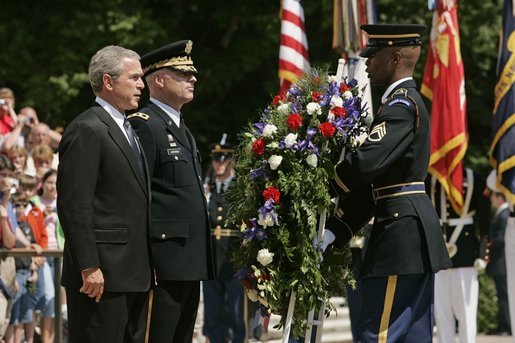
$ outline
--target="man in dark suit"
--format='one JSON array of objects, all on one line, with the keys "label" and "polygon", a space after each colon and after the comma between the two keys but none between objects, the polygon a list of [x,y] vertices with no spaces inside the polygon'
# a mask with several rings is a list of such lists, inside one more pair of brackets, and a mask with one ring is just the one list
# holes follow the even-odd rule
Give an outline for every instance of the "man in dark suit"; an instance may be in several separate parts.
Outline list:
[{"label": "man in dark suit", "polygon": [[200,295],[200,280],[212,279],[214,275],[211,253],[210,228],[208,221],[207,206],[203,188],[200,159],[195,140],[182,119],[181,108],[193,99],[197,72],[191,59],[192,41],[182,40],[165,46],[142,56],[142,65],[151,99],[143,109],[128,118],[138,134],[146,154],[151,181],[152,197],[151,210],[152,214],[151,235],[153,258],[157,280],[157,286],[154,295],[150,328],[150,342],[191,343]]},{"label": "man in dark suit", "polygon": [[89,68],[90,83],[96,96],[94,105],[74,119],[66,129],[59,148],[60,159],[57,182],[58,195],[57,202],[58,212],[66,239],[62,280],[67,293],[69,342],[145,342],[148,301],[148,292],[151,282],[151,262],[149,238],[149,213],[150,199],[149,184],[146,174],[144,156],[124,115],[125,111],[137,108],[140,95],[144,85],[142,78],[143,74],[137,53],[117,46],[109,46],[100,50],[92,57]]},{"label": "man in dark suit", "polygon": [[431,342],[434,322],[432,309],[434,273],[451,265],[442,236],[437,215],[425,191],[424,182],[429,164],[429,116],[412,77],[415,65],[420,55],[421,35],[427,28],[422,25],[363,25],[362,29],[369,34],[369,41],[360,56],[367,58],[366,65],[372,85],[387,87],[382,98],[382,105],[375,116],[369,136],[363,144],[354,151],[348,151],[341,162],[335,168],[335,181],[343,197],[333,218],[327,222],[327,227],[336,233],[336,244],[345,244],[375,213],[375,218],[359,276],[362,295],[361,309],[356,326],[356,340],[360,342],[373,342],[382,341]]},{"label": "man in dark suit", "polygon": [[487,186],[490,191],[490,198],[492,206],[495,210],[495,216],[490,225],[489,237],[491,242],[489,261],[486,270],[489,275],[494,279],[497,293],[498,315],[498,326],[491,334],[508,335],[512,334],[510,322],[510,316],[508,298],[505,247],[505,236],[508,219],[510,215],[510,207],[504,195],[500,192],[495,183],[495,173],[491,173],[487,181]]}]

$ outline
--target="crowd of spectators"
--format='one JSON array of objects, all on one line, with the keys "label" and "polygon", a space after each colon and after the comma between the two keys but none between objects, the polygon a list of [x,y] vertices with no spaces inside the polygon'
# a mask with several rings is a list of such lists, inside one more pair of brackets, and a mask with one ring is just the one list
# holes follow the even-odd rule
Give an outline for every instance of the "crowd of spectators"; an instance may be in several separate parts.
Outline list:
[{"label": "crowd of spectators", "polygon": [[[56,185],[58,157],[56,152],[61,136],[60,130],[52,130],[47,124],[40,122],[35,108],[25,107],[16,112],[14,92],[8,88],[0,88],[0,238],[1,248],[22,248],[31,249],[38,254],[44,249],[62,249],[64,240],[56,209]],[[29,256],[27,257],[4,257],[0,263],[0,340],[9,343],[33,342],[37,330],[41,343],[54,342],[54,300],[55,296],[54,257]]]}]

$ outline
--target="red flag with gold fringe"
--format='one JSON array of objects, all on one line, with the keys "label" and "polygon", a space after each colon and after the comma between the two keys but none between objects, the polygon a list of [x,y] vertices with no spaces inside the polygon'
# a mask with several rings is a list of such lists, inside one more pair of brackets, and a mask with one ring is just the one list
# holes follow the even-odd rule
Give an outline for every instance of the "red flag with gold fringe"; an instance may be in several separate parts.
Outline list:
[{"label": "red flag with gold fringe", "polygon": [[423,94],[432,101],[431,120],[431,135],[429,172],[438,179],[443,186],[454,209],[459,215],[463,211],[463,197],[462,192],[463,176],[462,161],[466,151],[468,142],[468,132],[466,118],[466,102],[464,81],[464,68],[460,50],[460,40],[457,13],[457,2],[453,0],[439,0],[433,18],[430,47],[421,90]]}]

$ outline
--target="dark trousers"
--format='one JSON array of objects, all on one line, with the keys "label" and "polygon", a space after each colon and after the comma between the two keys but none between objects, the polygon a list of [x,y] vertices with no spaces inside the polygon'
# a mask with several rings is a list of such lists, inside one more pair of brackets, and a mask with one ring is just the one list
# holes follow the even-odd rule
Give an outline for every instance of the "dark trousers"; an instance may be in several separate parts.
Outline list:
[{"label": "dark trousers", "polygon": [[497,293],[498,313],[498,330],[503,332],[507,332],[511,333],[510,320],[509,306],[508,299],[507,282],[507,278],[506,274],[504,275],[499,275],[493,276],[496,288]]},{"label": "dark trousers", "polygon": [[410,274],[404,275],[366,278],[361,280],[361,308],[356,329],[355,342],[386,342],[431,343],[434,324],[433,302],[434,292],[434,274]]},{"label": "dark trousers", "polygon": [[232,343],[243,343],[246,337],[243,297],[243,286],[238,282],[233,279],[220,280],[212,280],[203,282],[204,306],[204,333],[209,339],[211,343],[223,343],[227,342],[226,332],[232,331]]},{"label": "dark trousers", "polygon": [[347,297],[346,297],[348,305],[349,311],[349,315],[351,323],[351,330],[353,338],[357,336],[356,332],[356,328],[361,307],[361,298],[362,296],[360,284],[360,280],[357,280],[356,287],[354,290],[351,286],[346,286],[346,293]]},{"label": "dark trousers", "polygon": [[178,281],[158,280],[158,285],[155,289],[153,298],[150,331],[150,343],[191,343],[200,297],[200,281]]},{"label": "dark trousers", "polygon": [[148,292],[126,293],[121,293],[105,292],[98,304],[91,298],[75,289],[66,288],[67,297],[68,319],[68,335],[70,343],[100,343],[104,342],[115,343],[142,343],[145,341],[146,323],[148,312]]}]

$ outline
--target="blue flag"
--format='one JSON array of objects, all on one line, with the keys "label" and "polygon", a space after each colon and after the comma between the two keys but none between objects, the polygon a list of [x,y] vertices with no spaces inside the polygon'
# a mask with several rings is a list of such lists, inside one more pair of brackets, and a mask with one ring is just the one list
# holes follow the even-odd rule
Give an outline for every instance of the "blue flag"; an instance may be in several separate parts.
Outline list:
[{"label": "blue flag", "polygon": [[512,0],[504,0],[503,24],[501,34],[501,44],[497,67],[497,83],[495,87],[495,98],[494,115],[492,125],[492,130],[493,140],[490,149],[490,159],[492,164],[497,171],[497,186],[510,202],[515,203],[515,89],[514,85],[515,81],[515,14]]}]

